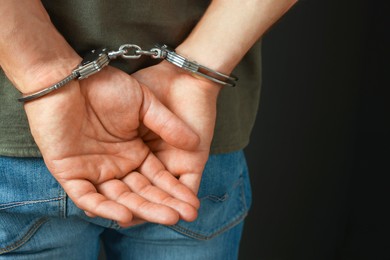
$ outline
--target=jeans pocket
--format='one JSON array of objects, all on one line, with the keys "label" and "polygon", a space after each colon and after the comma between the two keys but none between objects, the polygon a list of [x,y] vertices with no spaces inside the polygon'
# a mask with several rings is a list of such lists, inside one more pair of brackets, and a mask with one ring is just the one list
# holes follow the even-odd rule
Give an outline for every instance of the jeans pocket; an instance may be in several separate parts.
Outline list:
[{"label": "jeans pocket", "polygon": [[11,252],[19,248],[25,244],[49,218],[47,217],[42,217],[32,216],[24,214],[0,213],[0,227],[1,225],[0,234],[0,255],[2,254]]},{"label": "jeans pocket", "polygon": [[51,217],[65,217],[66,209],[66,197],[65,193],[56,180],[51,176],[42,160],[38,158],[20,158],[0,157],[0,254],[12,251],[18,248],[28,241],[43,224]]},{"label": "jeans pocket", "polygon": [[251,192],[247,167],[243,153],[242,151],[233,153],[220,155],[211,155],[204,171],[200,188],[199,195],[201,202],[198,217],[194,222],[189,222],[181,221],[170,228],[188,237],[201,240],[208,240],[229,229],[242,221],[248,213],[251,202]]}]

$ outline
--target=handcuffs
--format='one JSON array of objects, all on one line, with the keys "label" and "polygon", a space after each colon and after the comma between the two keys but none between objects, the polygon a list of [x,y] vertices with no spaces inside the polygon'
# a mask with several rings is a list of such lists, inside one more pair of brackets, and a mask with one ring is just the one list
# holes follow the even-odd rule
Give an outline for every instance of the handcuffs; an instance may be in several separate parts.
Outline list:
[{"label": "handcuffs", "polygon": [[109,64],[110,61],[119,57],[126,59],[137,59],[144,55],[149,56],[155,59],[164,59],[172,64],[189,72],[208,79],[221,85],[234,87],[238,78],[234,76],[221,73],[201,65],[194,61],[191,61],[180,55],[166,45],[157,45],[153,48],[149,50],[142,50],[142,48],[134,44],[125,44],[120,46],[117,51],[110,51],[105,48],[97,49],[93,50],[84,57],[82,61],[67,77],[53,85],[37,92],[24,95],[17,100],[20,102],[24,102],[31,101],[46,95],[64,86],[70,81],[75,79],[82,80],[100,71]]}]

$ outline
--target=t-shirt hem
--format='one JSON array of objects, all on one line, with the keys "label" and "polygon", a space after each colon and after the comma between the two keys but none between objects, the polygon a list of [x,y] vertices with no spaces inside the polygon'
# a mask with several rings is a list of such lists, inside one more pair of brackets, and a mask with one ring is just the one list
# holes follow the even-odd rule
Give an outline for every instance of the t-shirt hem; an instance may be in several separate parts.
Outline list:
[{"label": "t-shirt hem", "polygon": [[244,149],[249,143],[249,140],[245,140],[234,144],[224,145],[215,145],[211,147],[210,154],[224,154],[233,152]]},{"label": "t-shirt hem", "polygon": [[[22,147],[24,148],[16,147],[10,148],[0,147],[0,156],[19,157],[42,157],[42,156],[39,150],[35,147]],[[224,154],[244,149],[249,143],[249,140],[243,140],[245,141],[238,142],[234,144],[224,145],[214,145],[211,147],[210,154]]]},{"label": "t-shirt hem", "polygon": [[8,148],[0,147],[0,154],[1,156],[16,157],[42,157],[41,153],[40,152],[36,147],[32,147],[14,148]]}]

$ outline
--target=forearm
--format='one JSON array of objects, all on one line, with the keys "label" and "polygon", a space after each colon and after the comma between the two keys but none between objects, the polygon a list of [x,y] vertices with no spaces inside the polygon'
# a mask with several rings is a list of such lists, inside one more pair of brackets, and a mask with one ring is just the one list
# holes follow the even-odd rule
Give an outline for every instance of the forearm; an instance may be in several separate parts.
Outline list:
[{"label": "forearm", "polygon": [[80,57],[75,52],[58,32],[51,22],[49,16],[39,0],[2,0],[0,7],[0,65],[8,77],[19,90],[24,93],[30,93],[44,88],[54,83],[68,75],[80,61]]},{"label": "forearm", "polygon": [[186,40],[177,48],[177,52],[201,64],[224,73],[230,73],[251,47],[266,31],[269,27],[277,21],[297,0],[214,0],[211,4],[201,20]]}]

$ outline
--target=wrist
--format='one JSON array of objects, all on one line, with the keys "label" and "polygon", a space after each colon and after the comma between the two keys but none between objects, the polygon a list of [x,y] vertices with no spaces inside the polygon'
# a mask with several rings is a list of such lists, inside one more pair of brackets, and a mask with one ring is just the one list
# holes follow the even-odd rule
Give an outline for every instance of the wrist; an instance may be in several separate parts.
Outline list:
[{"label": "wrist", "polygon": [[14,85],[17,88],[23,93],[33,92],[44,88],[67,76],[81,60],[77,54],[68,44],[51,22],[49,17],[40,1],[6,1],[1,4],[0,11],[1,17],[4,18],[0,30],[0,65],[4,72]]},{"label": "wrist", "polygon": [[30,66],[26,69],[24,75],[17,76],[12,80],[15,86],[23,95],[34,93],[38,91],[42,90],[59,82],[68,77],[77,66],[82,59],[77,56],[72,57],[59,57],[55,60],[47,60],[42,63],[37,63]]},{"label": "wrist", "polygon": [[8,78],[19,91],[25,94],[35,92],[54,84],[68,76],[77,66],[80,63],[81,59],[73,49],[65,43],[52,45],[48,45],[46,49],[39,50],[33,47],[27,47],[21,51],[10,52],[7,58],[1,60],[1,66]]},{"label": "wrist", "polygon": [[199,76],[213,82],[218,84],[224,86],[234,87],[238,79],[234,76],[225,74],[218,71],[212,69],[188,58],[181,55],[167,46],[163,44],[160,48],[164,56],[165,60],[171,63],[180,68],[189,72],[194,76]]},{"label": "wrist", "polygon": [[[204,95],[216,100],[223,86],[203,77],[188,72],[176,66],[165,60],[158,64],[166,69],[168,75],[172,74],[171,79],[175,79],[179,78],[185,81],[190,81],[195,84],[188,84],[185,88],[195,88],[197,92],[201,92],[205,94]],[[176,86],[176,84],[168,84],[168,88],[173,85]]]},{"label": "wrist", "polygon": [[176,48],[176,52],[181,55],[204,66],[216,71],[229,75],[233,70],[236,64],[237,63],[232,62],[235,60],[234,53],[229,53],[227,54],[219,48],[213,48],[210,43],[206,43],[202,44],[199,40],[198,42],[194,41],[190,38],[189,38],[181,44]]}]

